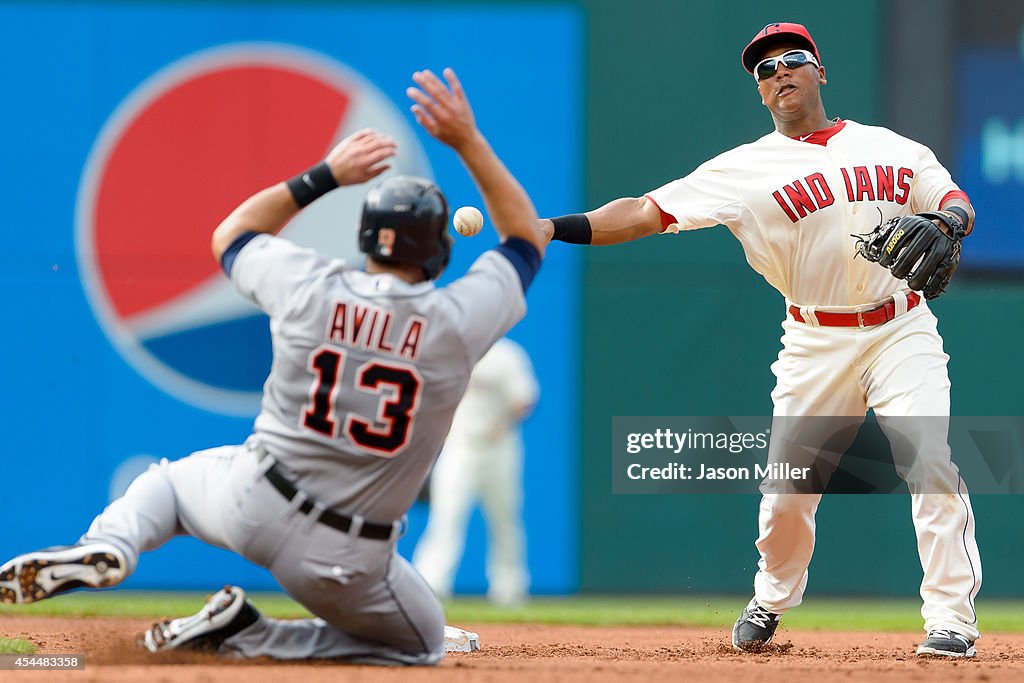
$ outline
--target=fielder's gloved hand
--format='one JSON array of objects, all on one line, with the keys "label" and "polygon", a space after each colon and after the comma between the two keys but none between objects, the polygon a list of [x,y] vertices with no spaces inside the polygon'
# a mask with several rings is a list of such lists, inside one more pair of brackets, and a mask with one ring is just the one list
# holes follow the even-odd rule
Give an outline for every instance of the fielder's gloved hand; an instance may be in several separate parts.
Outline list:
[{"label": "fielder's gloved hand", "polygon": [[[923,292],[926,299],[935,299],[944,291],[959,263],[962,242],[965,232],[963,224],[956,215],[945,212],[925,212],[920,214],[897,217],[876,226],[872,232],[861,235],[853,235],[857,240],[857,250],[858,254],[891,270],[894,277],[907,280],[909,287],[913,290]],[[938,219],[947,225],[952,237],[930,220]]]}]

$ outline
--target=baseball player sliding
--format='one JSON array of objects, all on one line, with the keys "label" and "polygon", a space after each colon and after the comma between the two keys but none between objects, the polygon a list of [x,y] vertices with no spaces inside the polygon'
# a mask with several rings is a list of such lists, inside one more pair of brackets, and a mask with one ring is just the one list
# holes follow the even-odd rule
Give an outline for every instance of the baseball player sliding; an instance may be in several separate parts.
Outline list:
[{"label": "baseball player sliding", "polygon": [[368,191],[357,238],[367,264],[362,271],[275,236],[300,209],[337,186],[364,183],[386,170],[397,145],[389,136],[365,129],[341,141],[322,162],[296,177],[258,192],[239,206],[213,233],[212,251],[240,292],[269,314],[275,356],[252,437],[244,445],[216,448],[152,466],[97,518],[76,545],[27,553],[0,566],[0,601],[30,603],[76,588],[114,586],[133,572],[142,554],[183,533],[233,551],[270,570],[283,588],[319,618],[283,621],[263,617],[236,586],[216,592],[197,615],[156,624],[144,637],[149,650],[206,649],[242,657],[339,658],[382,664],[435,664],[445,655],[443,609],[425,581],[395,550],[405,517],[435,460],[476,361],[525,314],[525,293],[538,269],[547,242],[530,199],[500,161],[476,127],[471,107],[453,71],[446,70],[447,85],[429,71],[417,72],[408,91],[416,118],[429,134],[456,150],[480,189],[502,244],[479,257],[467,274],[441,289],[432,284],[447,264],[451,246],[446,199],[435,185],[420,178],[392,177]]},{"label": "baseball player sliding", "polygon": [[[760,98],[771,114],[776,130],[755,141],[720,154],[685,176],[641,197],[618,199],[594,211],[554,219],[547,227],[558,241],[599,245],[622,243],[658,233],[674,233],[722,224],[739,240],[752,267],[786,298],[783,349],[772,369],[777,379],[773,414],[798,431],[808,417],[826,417],[859,424],[870,407],[882,422],[925,416],[948,418],[950,385],[936,320],[924,299],[939,296],[957,266],[961,239],[972,230],[974,213],[969,201],[928,148],[885,129],[826,117],[820,91],[827,77],[814,40],[803,25],[777,22],[762,28],[741,53],[742,65],[754,76]],[[974,517],[966,488],[950,458],[945,422],[933,421],[930,428],[887,434],[894,446],[909,439],[920,475],[908,481],[923,573],[921,591],[926,638],[916,653],[954,657],[973,657],[978,632],[974,601],[982,576],[974,531]],[[758,547],[760,559],[752,598],[734,626],[731,642],[739,650],[754,650],[771,640],[782,615],[802,602],[814,541],[819,492],[800,495],[765,493],[760,504]],[[858,241],[850,235],[868,233],[880,216],[898,219]],[[773,428],[769,458],[781,441]]]},{"label": "baseball player sliding", "polygon": [[488,599],[499,605],[516,606],[527,598],[529,577],[525,559],[525,537],[522,521],[522,488],[523,446],[520,424],[529,414],[537,400],[538,386],[528,355],[521,346],[506,337],[494,344],[473,370],[466,393],[455,414],[451,429],[430,481],[430,514],[427,526],[413,556],[413,564],[440,598],[450,597],[458,564],[462,554],[469,515],[478,499],[488,528]]}]

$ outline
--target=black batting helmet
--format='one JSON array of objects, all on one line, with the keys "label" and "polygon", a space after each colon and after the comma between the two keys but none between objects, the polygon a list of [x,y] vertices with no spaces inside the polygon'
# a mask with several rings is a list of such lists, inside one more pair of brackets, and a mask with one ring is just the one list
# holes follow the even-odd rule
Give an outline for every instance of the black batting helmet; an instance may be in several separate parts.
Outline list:
[{"label": "black batting helmet", "polygon": [[421,267],[429,280],[436,279],[448,264],[453,240],[447,229],[448,209],[446,200],[438,187],[425,179],[408,176],[395,176],[381,182],[369,191],[364,202],[359,235],[359,247],[362,252],[380,262],[412,265]]}]

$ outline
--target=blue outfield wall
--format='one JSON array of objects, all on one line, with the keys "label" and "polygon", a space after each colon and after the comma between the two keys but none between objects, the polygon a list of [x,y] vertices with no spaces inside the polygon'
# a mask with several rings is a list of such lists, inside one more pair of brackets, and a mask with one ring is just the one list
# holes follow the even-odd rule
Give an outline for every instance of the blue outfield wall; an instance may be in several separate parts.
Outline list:
[{"label": "blue outfield wall", "polygon": [[[417,129],[404,93],[414,69],[455,67],[472,99],[480,126],[532,196],[542,216],[578,210],[582,196],[584,16],[574,6],[348,6],[283,3],[266,5],[20,4],[0,6],[0,50],[7,69],[8,104],[1,113],[6,162],[0,168],[8,215],[0,261],[0,281],[9,293],[0,366],[5,388],[0,403],[5,420],[2,556],[77,539],[97,512],[151,461],[246,439],[269,358],[266,320],[244,306],[217,272],[204,243],[217,221],[250,192],[287,176],[324,153],[335,136],[367,123],[389,129],[400,141],[399,170],[433,176],[455,207],[482,202],[456,155]],[[525,516],[533,591],[541,593],[571,593],[578,584],[577,364],[564,362],[579,349],[580,251],[553,248],[529,294],[530,315],[509,335],[530,350],[542,387],[541,403],[526,426]],[[128,587],[204,589],[230,582],[261,590],[276,586],[266,571],[191,539],[177,539],[145,557]],[[338,191],[333,211],[312,212],[287,228],[295,241],[352,258],[361,189]],[[483,525],[475,518],[456,589],[475,593],[485,588]],[[491,232],[471,240],[458,239],[446,282],[497,241]],[[399,549],[408,557],[424,524],[426,510],[418,503]],[[335,118],[310,108],[320,101],[338,106]],[[520,49],[525,33],[544,51]],[[259,87],[278,80],[282,90]]]}]

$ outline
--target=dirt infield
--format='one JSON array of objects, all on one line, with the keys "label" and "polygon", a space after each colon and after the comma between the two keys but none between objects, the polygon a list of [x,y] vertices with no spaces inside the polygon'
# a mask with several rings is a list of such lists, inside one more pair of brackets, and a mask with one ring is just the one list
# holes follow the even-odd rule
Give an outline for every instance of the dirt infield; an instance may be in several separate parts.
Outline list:
[{"label": "dirt infield", "polygon": [[85,671],[0,673],[1,680],[177,683],[186,681],[308,683],[342,680],[355,683],[479,682],[502,683],[527,679],[534,683],[561,681],[588,683],[666,679],[718,682],[747,681],[812,682],[845,681],[985,681],[989,683],[1024,680],[1024,634],[988,634],[980,641],[978,658],[960,662],[917,658],[912,655],[920,634],[890,633],[846,633],[779,630],[778,645],[762,655],[733,653],[725,631],[674,627],[592,627],[529,625],[460,625],[479,631],[484,648],[477,653],[451,655],[437,668],[424,669],[353,666],[326,662],[285,664],[268,661],[227,662],[205,655],[170,654],[156,657],[133,645],[136,636],[152,622],[110,618],[74,618],[0,617],[0,637],[25,638],[38,645],[40,654],[86,653],[88,662]]}]

